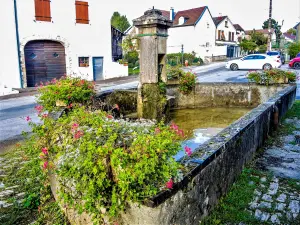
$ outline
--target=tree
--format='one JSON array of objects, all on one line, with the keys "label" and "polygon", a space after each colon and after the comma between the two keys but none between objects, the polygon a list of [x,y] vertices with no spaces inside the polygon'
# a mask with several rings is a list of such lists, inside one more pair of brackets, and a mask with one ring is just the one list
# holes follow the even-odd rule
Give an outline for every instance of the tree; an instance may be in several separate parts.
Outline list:
[{"label": "tree", "polygon": [[293,58],[297,56],[296,55],[300,52],[300,42],[294,42],[296,43],[291,43],[288,48],[288,53],[292,59]]},{"label": "tree", "polygon": [[244,38],[240,44],[241,49],[246,52],[254,52],[256,50],[257,46],[257,45],[254,41],[245,39]]},{"label": "tree", "polygon": [[130,24],[126,16],[124,15],[122,15],[118,12],[114,12],[111,18],[111,25],[118,29],[122,32],[126,31],[130,26]]},{"label": "tree", "polygon": [[[282,33],[281,30],[282,26],[280,25],[279,24],[276,20],[272,19],[271,20],[271,28],[273,28],[275,32],[276,36],[276,43],[279,44],[280,42],[281,37]],[[269,27],[269,20],[270,19],[266,20],[263,24],[262,28],[264,29],[268,29]]]},{"label": "tree", "polygon": [[291,28],[286,32],[293,35],[296,35],[297,31],[295,30],[297,29]]},{"label": "tree", "polygon": [[254,30],[253,30],[250,35],[251,39],[251,41],[255,42],[257,46],[259,46],[267,44],[267,39],[264,35],[263,33],[257,32]]}]

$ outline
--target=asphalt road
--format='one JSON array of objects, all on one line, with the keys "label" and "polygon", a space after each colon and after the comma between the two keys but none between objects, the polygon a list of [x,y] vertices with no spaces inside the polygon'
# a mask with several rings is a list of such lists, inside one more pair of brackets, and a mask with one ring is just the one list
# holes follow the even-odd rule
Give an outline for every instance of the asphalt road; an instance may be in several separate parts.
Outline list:
[{"label": "asphalt road", "polygon": [[[33,122],[40,122],[34,109],[36,102],[34,96],[28,96],[26,97],[13,98],[9,99],[0,101],[0,143],[7,140],[15,139],[19,139],[23,131],[29,132],[31,130],[29,126],[27,121],[25,120],[26,116],[30,116]],[[246,75],[249,71],[230,71],[225,68],[225,63],[217,63],[206,66],[196,67],[191,69],[198,77],[198,82],[205,82],[209,83],[216,82],[248,82]],[[126,83],[109,86],[97,86],[102,91],[106,91],[114,89],[125,89],[136,88],[138,84],[137,79],[128,81]],[[298,85],[297,96],[300,100],[300,80],[298,80]],[[287,69],[286,65],[283,69]]]}]

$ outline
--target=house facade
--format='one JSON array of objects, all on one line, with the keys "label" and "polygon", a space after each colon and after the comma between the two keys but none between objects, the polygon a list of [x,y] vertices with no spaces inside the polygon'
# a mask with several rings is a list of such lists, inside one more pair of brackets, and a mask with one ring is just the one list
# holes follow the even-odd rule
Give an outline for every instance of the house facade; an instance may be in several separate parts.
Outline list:
[{"label": "house facade", "polygon": [[113,8],[105,10],[97,0],[86,0],[82,1],[70,0],[4,0],[4,3],[0,10],[1,23],[5,20],[5,28],[8,31],[0,35],[0,49],[9,54],[1,54],[1,65],[0,76],[2,85],[17,88],[34,86],[39,83],[63,76],[64,74],[78,76],[88,80],[99,80],[128,75],[128,68],[117,63],[113,55],[113,30],[110,24],[110,18],[113,12]]},{"label": "house facade", "polygon": [[238,31],[228,16],[221,16],[217,17],[214,17],[213,19],[216,26],[216,45],[221,46],[226,46],[227,48],[227,57],[231,58],[234,57],[240,57],[241,55],[241,50],[238,44],[239,37],[242,35],[241,30]]},{"label": "house facade", "polygon": [[236,34],[237,40],[236,40],[239,45],[245,37],[245,30],[240,26],[242,25],[236,24],[232,25],[234,26],[236,30]]},{"label": "house facade", "polygon": [[182,51],[190,53],[194,52],[206,61],[210,61],[214,59],[226,57],[226,49],[223,47],[216,46],[215,41],[216,36],[215,35],[216,26],[215,25],[208,7],[202,7],[175,12],[173,8],[170,13],[163,12],[163,15],[167,16],[169,15],[171,20],[173,20],[173,26],[169,29],[168,48],[167,47],[168,53],[177,53]]}]

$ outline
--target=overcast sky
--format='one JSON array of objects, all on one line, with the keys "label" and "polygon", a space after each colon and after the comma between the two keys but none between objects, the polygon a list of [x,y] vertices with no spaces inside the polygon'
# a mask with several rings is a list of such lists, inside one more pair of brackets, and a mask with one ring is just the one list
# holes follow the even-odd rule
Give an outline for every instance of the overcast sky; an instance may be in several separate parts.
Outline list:
[{"label": "overcast sky", "polygon": [[[119,11],[121,14],[125,14],[132,23],[132,19],[136,18],[142,15],[144,11],[155,6],[155,8],[168,10],[172,7],[174,7],[176,11],[204,6],[208,6],[213,16],[224,15],[228,15],[233,23],[238,23],[246,30],[255,28],[257,29],[261,29],[262,24],[268,17],[269,0],[198,0],[200,1],[192,0],[128,0],[112,0],[113,3],[103,3],[105,4],[113,4],[115,9]],[[282,31],[285,31],[296,24],[297,21],[300,21],[300,0],[273,0],[273,18],[278,21],[284,20],[284,25]],[[100,4],[103,4],[102,0]]]}]

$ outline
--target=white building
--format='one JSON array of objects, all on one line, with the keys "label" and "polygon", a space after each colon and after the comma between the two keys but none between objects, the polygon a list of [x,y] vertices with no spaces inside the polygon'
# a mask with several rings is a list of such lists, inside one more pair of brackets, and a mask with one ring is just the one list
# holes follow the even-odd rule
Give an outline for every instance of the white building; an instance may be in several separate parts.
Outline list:
[{"label": "white building", "polygon": [[172,8],[171,12],[166,11],[162,11],[164,16],[168,17],[169,16],[172,21],[173,19],[173,26],[169,30],[168,45],[167,49],[168,53],[176,53],[181,52],[183,47],[184,52],[188,53],[195,52],[199,56],[205,60],[209,61],[213,58],[216,59],[219,57],[226,57],[226,48],[222,47],[215,46],[215,33],[216,27],[215,25],[208,7],[204,6],[205,7],[196,8],[180,11],[175,14],[174,10]]},{"label": "white building", "polygon": [[112,60],[112,40],[110,20],[113,11],[113,7],[107,8],[102,6],[98,0],[86,0],[82,1],[70,0],[3,0],[0,12],[0,23],[2,32],[0,38],[0,47],[1,51],[0,62],[0,83],[6,86],[18,88],[22,87],[33,86],[41,81],[44,82],[49,79],[61,77],[65,74],[72,75],[79,75],[83,78],[90,80],[99,80],[128,75],[128,68]]},{"label": "white building", "polygon": [[213,19],[215,23],[216,27],[216,45],[221,46],[226,46],[227,48],[227,57],[240,57],[241,55],[241,50],[238,44],[240,43],[238,41],[239,35],[237,35],[237,31],[234,25],[228,16],[220,16],[218,17],[214,17]]}]

